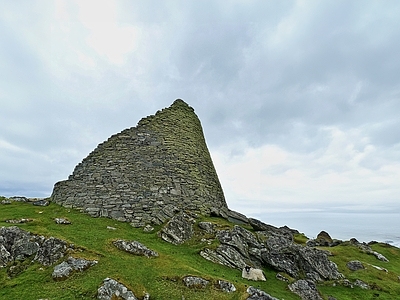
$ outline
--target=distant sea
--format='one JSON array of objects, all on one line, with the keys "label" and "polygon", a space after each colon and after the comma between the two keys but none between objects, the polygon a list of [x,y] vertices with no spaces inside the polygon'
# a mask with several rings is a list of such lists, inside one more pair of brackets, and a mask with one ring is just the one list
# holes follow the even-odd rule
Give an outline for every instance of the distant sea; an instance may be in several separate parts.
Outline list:
[{"label": "distant sea", "polygon": [[400,248],[400,217],[399,213],[366,213],[344,212],[328,212],[314,211],[312,212],[278,212],[264,213],[255,217],[261,220],[265,223],[280,227],[286,225],[292,229],[296,229],[310,238],[315,238],[319,232],[323,230],[329,233],[332,238],[342,240],[347,240],[354,238],[361,242],[368,242],[373,241],[384,242]]}]

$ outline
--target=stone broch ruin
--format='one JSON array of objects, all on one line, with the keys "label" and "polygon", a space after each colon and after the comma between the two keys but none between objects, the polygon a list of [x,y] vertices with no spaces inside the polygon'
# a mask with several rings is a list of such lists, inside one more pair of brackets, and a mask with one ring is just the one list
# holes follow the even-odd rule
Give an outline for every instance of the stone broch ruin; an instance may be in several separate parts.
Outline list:
[{"label": "stone broch ruin", "polygon": [[169,217],[179,210],[187,210],[206,215],[213,213],[222,216],[229,212],[220,183],[210,156],[204,137],[200,121],[192,108],[182,100],[178,99],[171,106],[160,111],[139,121],[137,126],[124,130],[118,134],[112,136],[106,141],[102,143],[77,166],[67,180],[56,183],[51,198],[55,202],[64,206],[79,209],[95,217],[104,216],[142,226],[146,223],[162,223]]}]

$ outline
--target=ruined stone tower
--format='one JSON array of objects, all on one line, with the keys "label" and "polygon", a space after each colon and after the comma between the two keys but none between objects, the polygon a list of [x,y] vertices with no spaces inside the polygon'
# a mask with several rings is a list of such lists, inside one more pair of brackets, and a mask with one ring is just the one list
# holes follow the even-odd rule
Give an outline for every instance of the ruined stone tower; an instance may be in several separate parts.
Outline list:
[{"label": "ruined stone tower", "polygon": [[200,122],[193,109],[182,100],[178,99],[169,107],[139,121],[138,125],[112,136],[106,141],[102,143],[79,164],[75,168],[72,175],[67,180],[56,183],[51,197],[52,201],[67,207],[76,208],[86,212],[95,217],[103,216],[140,225],[147,223],[158,223],[162,222],[178,210],[188,210],[202,214],[208,214],[212,211],[218,214],[223,214],[228,210],[220,183],[207,148]]}]

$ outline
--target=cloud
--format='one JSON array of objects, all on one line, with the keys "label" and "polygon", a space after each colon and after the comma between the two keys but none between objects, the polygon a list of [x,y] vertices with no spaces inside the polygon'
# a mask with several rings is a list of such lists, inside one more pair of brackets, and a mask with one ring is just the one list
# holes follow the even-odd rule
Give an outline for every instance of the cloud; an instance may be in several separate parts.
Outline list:
[{"label": "cloud", "polygon": [[[329,143],[324,147],[309,153],[299,153],[293,149],[289,151],[277,145],[266,145],[254,148],[246,147],[246,152],[236,153],[235,148],[242,149],[243,146],[233,143],[227,147],[218,148],[212,151],[213,158],[229,203],[234,209],[250,214],[259,214],[284,208],[290,210],[306,209],[313,210],[323,207],[328,210],[340,206],[377,207],[382,201],[393,206],[397,201],[399,190],[397,179],[400,175],[400,164],[389,160],[381,160],[384,155],[381,150],[370,144],[369,138],[361,130],[351,130],[343,131],[335,127],[320,128],[329,138]],[[363,162],[374,163],[374,169]],[[255,199],[251,204],[245,199]]]}]

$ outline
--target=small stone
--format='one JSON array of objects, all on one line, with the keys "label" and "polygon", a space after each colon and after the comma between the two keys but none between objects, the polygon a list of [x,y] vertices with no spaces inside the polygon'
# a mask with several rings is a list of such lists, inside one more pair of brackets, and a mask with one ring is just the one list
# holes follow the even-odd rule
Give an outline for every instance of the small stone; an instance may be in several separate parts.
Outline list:
[{"label": "small stone", "polygon": [[186,286],[190,288],[205,288],[209,283],[210,282],[202,278],[193,276],[187,276],[183,278],[183,281]]},{"label": "small stone", "polygon": [[116,230],[116,228],[111,226],[107,226],[107,229],[110,230]]},{"label": "small stone", "polygon": [[118,240],[113,242],[114,246],[121,250],[122,250],[135,255],[150,257],[158,257],[158,253],[148,248],[142,244],[136,241],[135,241]]},{"label": "small stone", "polygon": [[150,225],[146,225],[143,229],[144,232],[152,232],[154,229],[155,228]]},{"label": "small stone", "polygon": [[356,271],[362,269],[364,269],[365,268],[363,264],[360,261],[356,260],[352,260],[354,261],[350,261],[346,264],[347,268],[351,270],[352,271]]},{"label": "small stone", "polygon": [[53,220],[57,223],[55,224],[59,224],[68,225],[72,223],[67,219],[65,218],[56,218]]},{"label": "small stone", "polygon": [[216,286],[219,289],[225,292],[229,293],[234,292],[236,291],[236,287],[230,282],[222,280],[218,280]]}]

